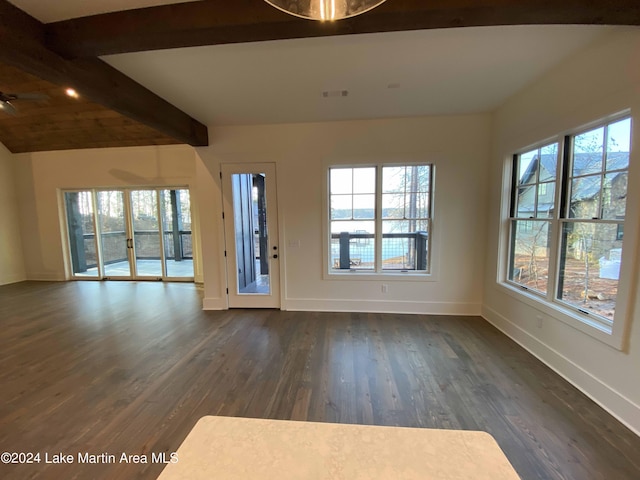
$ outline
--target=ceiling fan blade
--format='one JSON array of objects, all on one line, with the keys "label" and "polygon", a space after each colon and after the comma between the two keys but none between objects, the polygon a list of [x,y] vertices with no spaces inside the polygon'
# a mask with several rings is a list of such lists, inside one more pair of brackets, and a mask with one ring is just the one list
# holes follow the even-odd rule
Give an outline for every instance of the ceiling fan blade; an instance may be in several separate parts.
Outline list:
[{"label": "ceiling fan blade", "polygon": [[10,115],[14,116],[18,113],[14,106],[9,102],[7,101],[1,101],[0,104],[0,111],[4,112]]},{"label": "ceiling fan blade", "polygon": [[14,94],[15,99],[20,100],[45,100],[50,98],[48,95],[39,93],[16,93],[18,94]]}]

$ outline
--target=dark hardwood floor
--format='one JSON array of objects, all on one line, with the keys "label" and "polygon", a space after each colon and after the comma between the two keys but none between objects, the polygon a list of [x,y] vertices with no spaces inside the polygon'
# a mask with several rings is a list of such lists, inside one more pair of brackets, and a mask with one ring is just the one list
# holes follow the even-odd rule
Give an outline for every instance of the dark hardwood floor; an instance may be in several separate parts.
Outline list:
[{"label": "dark hardwood floor", "polygon": [[[640,439],[556,374],[480,318],[371,314],[350,314],[236,310],[225,312],[202,312],[200,293],[193,284],[97,282],[46,283],[28,282],[0,287],[0,451],[12,452],[68,453],[77,458],[77,453],[144,454],[175,451],[198,419],[205,415],[218,415],[434,428],[483,430],[493,434],[522,479],[636,480],[640,478]],[[0,465],[1,479],[156,479],[163,464],[77,464],[70,465],[46,464]]]}]

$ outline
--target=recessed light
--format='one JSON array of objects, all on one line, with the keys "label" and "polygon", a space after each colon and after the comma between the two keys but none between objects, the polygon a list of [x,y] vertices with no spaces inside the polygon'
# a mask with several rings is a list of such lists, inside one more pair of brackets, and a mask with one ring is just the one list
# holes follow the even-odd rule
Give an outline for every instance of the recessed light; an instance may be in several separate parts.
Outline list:
[{"label": "recessed light", "polygon": [[79,94],[78,93],[75,89],[71,88],[67,88],[65,91],[66,95],[67,95],[70,97],[75,99],[79,98]]}]

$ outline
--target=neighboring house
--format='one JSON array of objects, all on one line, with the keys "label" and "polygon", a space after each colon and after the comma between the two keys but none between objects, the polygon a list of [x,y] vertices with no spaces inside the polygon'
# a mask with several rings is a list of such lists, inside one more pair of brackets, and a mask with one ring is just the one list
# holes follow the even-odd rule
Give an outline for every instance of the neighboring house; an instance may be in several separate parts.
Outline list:
[{"label": "neighboring house", "polygon": [[[590,261],[594,263],[598,262],[601,270],[600,277],[617,279],[620,266],[620,254],[623,237],[623,224],[627,192],[628,174],[624,171],[629,161],[629,152],[613,152],[607,154],[606,167],[602,168],[602,153],[575,153],[569,179],[572,183],[568,217],[578,219],[590,219],[597,218],[613,220],[620,220],[620,223],[603,226],[590,223],[567,223],[568,229],[569,255],[578,260],[584,259],[585,253],[591,256]],[[555,182],[536,183],[537,178],[555,180],[557,156],[553,155],[542,155],[533,158],[521,176],[517,202],[517,217],[522,218],[541,219],[554,217],[555,212]],[[550,233],[547,222],[532,222],[520,223],[518,250],[514,253],[521,255],[545,256]]]}]

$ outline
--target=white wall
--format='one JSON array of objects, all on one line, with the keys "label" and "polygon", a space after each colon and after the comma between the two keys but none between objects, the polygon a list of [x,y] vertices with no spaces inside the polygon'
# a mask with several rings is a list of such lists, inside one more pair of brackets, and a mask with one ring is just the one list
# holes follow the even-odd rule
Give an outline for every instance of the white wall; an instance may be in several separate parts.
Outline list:
[{"label": "white wall", "polygon": [[[638,244],[640,223],[640,106],[640,29],[630,29],[604,38],[548,73],[536,83],[512,98],[496,112],[494,120],[489,209],[491,213],[485,274],[484,316],[636,431],[640,432],[640,284],[638,280],[638,252],[630,247]],[[625,263],[629,263],[630,282],[619,287],[630,290],[630,329],[627,334],[627,351],[619,351],[526,303],[496,282],[503,253],[499,251],[500,229],[507,215],[500,197],[509,189],[503,178],[504,166],[513,151],[630,108],[634,123],[625,240]],[[543,315],[543,328],[537,328],[536,315]]]},{"label": "white wall", "polygon": [[[27,277],[34,280],[64,280],[69,278],[64,259],[66,248],[63,241],[65,231],[61,216],[62,208],[59,191],[68,188],[159,186],[185,186],[190,188],[195,199],[195,152],[191,146],[175,146],[141,147],[42,152],[16,155],[16,178],[20,207],[21,229],[25,254],[25,265]],[[197,225],[198,205],[193,206],[194,239],[197,236]],[[196,264],[196,281],[201,281],[198,275],[199,268]]]},{"label": "white wall", "polygon": [[[225,308],[223,252],[219,171],[221,163],[256,162],[275,162],[277,170],[277,187],[281,237],[279,241],[284,270],[284,308],[292,310],[336,310],[480,314],[482,299],[481,283],[484,262],[482,256],[486,234],[487,167],[490,145],[490,115],[466,116],[434,117],[286,125],[210,128],[211,146],[197,149],[200,160],[198,167],[199,204],[215,207],[209,216],[201,218],[202,238],[204,246],[205,308]],[[428,161],[435,164],[434,234],[432,247],[436,281],[394,282],[387,278],[373,281],[357,280],[336,280],[323,278],[323,202],[328,165]],[[388,294],[381,295],[381,283],[389,284]],[[288,247],[291,241],[300,243],[300,247]]]},{"label": "white wall", "polygon": [[15,185],[13,165],[15,161],[14,156],[0,143],[0,262],[0,285],[26,280],[26,274],[24,265],[19,224],[19,211]]},{"label": "white wall", "polygon": [[[247,162],[275,162],[277,167],[281,257],[284,270],[282,281],[284,296],[283,309],[303,309],[477,314],[481,312],[483,260],[476,252],[485,250],[486,229],[487,169],[489,156],[491,119],[489,115],[464,116],[245,127],[212,128],[211,146],[195,150],[189,146],[147,147],[46,152],[16,155],[16,177],[27,278],[37,280],[63,280],[69,278],[65,263],[65,230],[61,215],[60,189],[157,185],[186,185],[192,189],[195,227],[200,229],[200,256],[205,285],[204,308],[226,308],[226,267],[224,263],[221,210],[220,163]],[[433,250],[434,281],[399,281],[330,280],[323,278],[323,201],[328,165],[430,161],[436,166]],[[289,239],[300,241],[300,248],[287,248]],[[382,296],[381,283],[389,284],[388,293]]]}]

